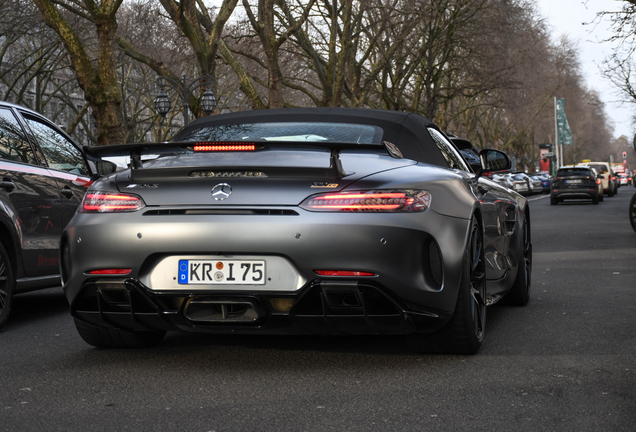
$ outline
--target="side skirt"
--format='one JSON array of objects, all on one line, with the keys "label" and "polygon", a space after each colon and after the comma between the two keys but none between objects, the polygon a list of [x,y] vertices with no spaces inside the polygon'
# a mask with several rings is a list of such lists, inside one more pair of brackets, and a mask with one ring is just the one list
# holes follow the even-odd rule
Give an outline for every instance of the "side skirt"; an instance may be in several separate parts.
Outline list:
[{"label": "side skirt", "polygon": [[21,278],[16,280],[16,284],[15,291],[16,294],[28,292],[36,290],[54,287],[61,286],[61,278],[59,274],[51,275],[35,277]]}]

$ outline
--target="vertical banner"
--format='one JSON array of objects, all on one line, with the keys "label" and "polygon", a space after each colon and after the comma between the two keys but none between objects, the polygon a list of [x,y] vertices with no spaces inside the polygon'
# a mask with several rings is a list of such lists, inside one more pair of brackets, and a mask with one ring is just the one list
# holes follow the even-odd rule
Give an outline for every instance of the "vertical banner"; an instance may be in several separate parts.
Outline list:
[{"label": "vertical banner", "polygon": [[564,109],[565,101],[564,99],[556,99],[556,117],[558,137],[557,138],[557,143],[561,145],[573,145],[573,139],[572,135],[565,113]]}]

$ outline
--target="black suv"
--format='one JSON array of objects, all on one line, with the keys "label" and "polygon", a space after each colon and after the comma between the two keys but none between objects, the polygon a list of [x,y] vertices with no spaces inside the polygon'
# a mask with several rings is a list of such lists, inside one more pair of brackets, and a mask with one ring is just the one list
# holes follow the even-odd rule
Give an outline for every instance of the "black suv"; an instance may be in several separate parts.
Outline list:
[{"label": "black suv", "polygon": [[59,242],[62,231],[73,216],[88,187],[96,177],[83,152],[64,132],[37,112],[12,104],[0,102],[0,326],[7,320],[14,294],[60,285],[59,262]]},{"label": "black suv", "polygon": [[550,197],[550,204],[554,206],[565,199],[591,199],[593,204],[598,204],[599,200],[599,185],[598,180],[594,172],[591,168],[582,166],[574,167],[563,167],[558,170],[551,186]]}]

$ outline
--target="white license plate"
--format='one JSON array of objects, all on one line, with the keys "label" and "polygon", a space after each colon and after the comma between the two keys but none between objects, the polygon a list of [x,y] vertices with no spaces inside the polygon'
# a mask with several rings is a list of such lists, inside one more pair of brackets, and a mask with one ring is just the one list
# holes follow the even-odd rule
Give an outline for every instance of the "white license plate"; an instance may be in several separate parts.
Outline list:
[{"label": "white license plate", "polygon": [[208,260],[179,260],[178,267],[178,284],[247,285],[265,285],[265,261],[259,260]]},{"label": "white license plate", "polygon": [[579,180],[566,180],[566,183],[571,184],[579,184],[583,181]]}]

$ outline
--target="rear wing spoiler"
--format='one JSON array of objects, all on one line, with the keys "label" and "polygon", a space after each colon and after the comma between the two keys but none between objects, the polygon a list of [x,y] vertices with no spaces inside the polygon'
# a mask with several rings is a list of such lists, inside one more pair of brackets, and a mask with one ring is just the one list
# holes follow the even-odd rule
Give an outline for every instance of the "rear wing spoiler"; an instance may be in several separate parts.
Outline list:
[{"label": "rear wing spoiler", "polygon": [[[385,141],[381,145],[375,144],[359,144],[316,142],[258,141],[256,142],[217,142],[211,143],[177,142],[130,144],[103,146],[84,146],[83,149],[89,160],[97,161],[104,157],[115,156],[129,156],[131,160],[131,180],[141,181],[162,176],[186,176],[195,171],[200,171],[206,168],[199,166],[188,166],[172,168],[144,168],[141,157],[148,154],[159,155],[193,153],[195,145],[228,145],[255,144],[255,152],[267,149],[327,149],[331,151],[329,168],[271,166],[263,169],[267,171],[267,175],[273,177],[305,177],[331,179],[340,179],[347,175],[342,166],[339,155],[342,150],[386,150],[391,157],[400,159],[404,158],[396,145]],[[233,166],[229,167],[219,166],[209,167],[219,171],[227,170],[236,171],[240,169],[254,171],[255,167],[247,167]]]}]

